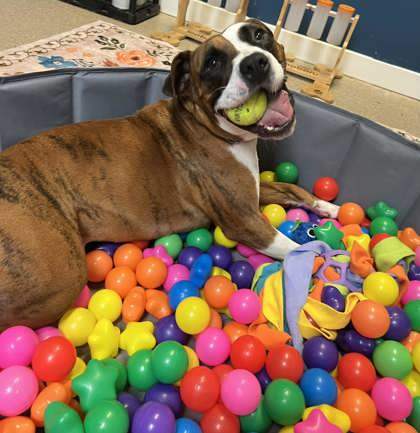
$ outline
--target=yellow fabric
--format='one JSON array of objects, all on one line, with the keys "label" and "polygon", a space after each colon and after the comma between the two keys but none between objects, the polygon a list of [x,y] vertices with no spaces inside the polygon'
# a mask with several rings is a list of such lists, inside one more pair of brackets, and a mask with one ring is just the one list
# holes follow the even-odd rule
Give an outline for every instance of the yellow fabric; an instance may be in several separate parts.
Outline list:
[{"label": "yellow fabric", "polygon": [[262,294],[262,310],[263,314],[269,323],[271,323],[277,330],[284,331],[284,310],[283,287],[283,272],[282,270],[269,276],[265,282],[264,288]]}]

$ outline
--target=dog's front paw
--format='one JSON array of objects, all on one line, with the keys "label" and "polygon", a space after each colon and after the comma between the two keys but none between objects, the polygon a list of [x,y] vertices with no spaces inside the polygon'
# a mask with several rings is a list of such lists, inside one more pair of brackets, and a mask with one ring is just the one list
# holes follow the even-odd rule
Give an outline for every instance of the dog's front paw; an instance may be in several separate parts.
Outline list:
[{"label": "dog's front paw", "polygon": [[339,206],[329,202],[322,200],[317,200],[314,205],[314,212],[321,216],[331,218],[337,218],[340,207]]}]

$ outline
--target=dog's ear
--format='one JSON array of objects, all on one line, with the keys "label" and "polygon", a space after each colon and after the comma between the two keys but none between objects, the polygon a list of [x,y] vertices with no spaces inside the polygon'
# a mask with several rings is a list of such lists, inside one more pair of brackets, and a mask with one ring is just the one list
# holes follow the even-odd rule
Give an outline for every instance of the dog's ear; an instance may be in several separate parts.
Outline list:
[{"label": "dog's ear", "polygon": [[277,59],[281,64],[284,70],[285,72],[286,70],[286,56],[285,51],[283,45],[279,43],[276,41],[274,41],[275,46],[274,49],[274,54]]},{"label": "dog's ear", "polygon": [[165,95],[173,97],[180,96],[185,93],[189,86],[190,82],[190,71],[191,51],[183,51],[176,56],[173,61],[171,67],[171,71],[165,82],[163,87],[163,91]]}]

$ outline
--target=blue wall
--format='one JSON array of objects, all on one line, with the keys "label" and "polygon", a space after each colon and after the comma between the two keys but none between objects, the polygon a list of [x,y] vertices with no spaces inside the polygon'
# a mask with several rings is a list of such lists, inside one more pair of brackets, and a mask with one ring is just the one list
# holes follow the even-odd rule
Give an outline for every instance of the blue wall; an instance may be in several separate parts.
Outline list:
[{"label": "blue wall", "polygon": [[[361,17],[350,45],[350,49],[383,61],[420,72],[420,0],[344,0],[343,2],[356,8]],[[261,19],[272,24],[276,22],[282,4],[282,0],[251,0],[248,15]],[[339,4],[337,0],[335,7]],[[314,4],[316,0],[311,0]],[[307,30],[304,26],[302,30]]]}]

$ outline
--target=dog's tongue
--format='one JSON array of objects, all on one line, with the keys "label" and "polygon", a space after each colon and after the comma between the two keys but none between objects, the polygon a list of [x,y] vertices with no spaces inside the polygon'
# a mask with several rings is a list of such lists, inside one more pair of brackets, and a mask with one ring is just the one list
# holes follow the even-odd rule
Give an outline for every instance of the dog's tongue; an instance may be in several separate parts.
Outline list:
[{"label": "dog's tongue", "polygon": [[258,123],[259,125],[273,127],[280,127],[286,124],[292,119],[294,111],[290,101],[288,93],[286,91],[282,90],[279,95],[276,99],[270,102],[264,115],[262,119]]}]

